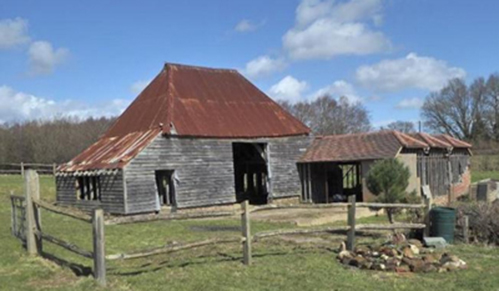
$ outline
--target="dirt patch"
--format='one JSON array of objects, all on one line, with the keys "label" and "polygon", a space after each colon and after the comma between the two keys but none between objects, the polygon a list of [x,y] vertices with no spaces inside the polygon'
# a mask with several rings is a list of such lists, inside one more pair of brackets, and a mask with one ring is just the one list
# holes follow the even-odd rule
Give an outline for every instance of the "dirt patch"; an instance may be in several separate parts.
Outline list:
[{"label": "dirt patch", "polygon": [[[298,226],[314,226],[332,223],[339,221],[347,221],[347,207],[344,208],[316,209],[274,209],[252,213],[251,218],[256,220],[278,222],[292,223]],[[373,216],[378,213],[367,208],[360,208],[356,210],[356,218],[359,218]]]}]

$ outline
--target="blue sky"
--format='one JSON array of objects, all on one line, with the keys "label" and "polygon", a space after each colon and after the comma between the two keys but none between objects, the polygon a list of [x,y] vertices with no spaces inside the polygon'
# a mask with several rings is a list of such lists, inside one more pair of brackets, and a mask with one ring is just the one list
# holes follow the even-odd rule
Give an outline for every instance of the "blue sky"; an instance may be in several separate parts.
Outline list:
[{"label": "blue sky", "polygon": [[0,122],[66,115],[93,116],[118,114],[132,101],[143,86],[161,70],[164,62],[170,62],[238,69],[261,89],[272,97],[293,101],[312,100],[322,93],[329,93],[336,97],[344,95],[354,101],[363,103],[369,111],[374,125],[379,126],[395,120],[419,121],[419,107],[430,90],[438,90],[449,78],[462,77],[468,81],[499,71],[499,38],[498,1],[363,0],[337,1],[302,0],[290,1],[14,1],[0,0]]}]

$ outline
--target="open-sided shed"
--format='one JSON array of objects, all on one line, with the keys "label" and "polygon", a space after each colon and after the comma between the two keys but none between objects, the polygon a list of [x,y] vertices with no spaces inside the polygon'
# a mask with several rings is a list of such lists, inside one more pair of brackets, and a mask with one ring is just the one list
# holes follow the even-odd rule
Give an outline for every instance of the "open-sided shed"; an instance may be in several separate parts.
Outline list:
[{"label": "open-sided shed", "polygon": [[372,164],[379,159],[396,158],[403,162],[409,169],[411,174],[407,191],[420,193],[421,185],[429,185],[436,202],[443,203],[466,193],[470,183],[469,160],[471,145],[446,135],[433,136],[425,133],[407,134],[395,131],[381,131],[377,132],[316,137],[314,141],[298,163],[302,182],[302,200],[317,203],[326,203],[340,201],[344,201],[348,195],[357,195],[357,201],[369,201],[375,199],[366,186],[365,180]]},{"label": "open-sided shed", "polygon": [[172,64],[166,64],[161,71],[99,140],[69,162],[59,167],[56,177],[58,203],[87,209],[101,207],[107,212],[122,214],[131,214],[175,209],[233,204],[248,198],[253,204],[263,204],[271,200],[289,198],[298,199],[300,194],[300,182],[296,163],[311,141],[308,128],[278,105],[235,70],[218,69]]}]

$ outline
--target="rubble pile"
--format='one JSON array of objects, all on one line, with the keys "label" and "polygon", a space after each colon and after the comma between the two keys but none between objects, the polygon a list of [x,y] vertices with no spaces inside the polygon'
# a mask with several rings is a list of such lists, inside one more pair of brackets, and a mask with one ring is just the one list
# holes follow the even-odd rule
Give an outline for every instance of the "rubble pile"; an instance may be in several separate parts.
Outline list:
[{"label": "rubble pile", "polygon": [[456,256],[445,252],[439,252],[434,249],[424,247],[421,241],[414,239],[405,240],[405,239],[396,238],[389,242],[378,246],[371,246],[359,245],[355,247],[353,252],[346,250],[344,243],[341,245],[337,258],[342,264],[363,269],[394,272],[445,272],[458,270],[467,268],[467,264]]}]

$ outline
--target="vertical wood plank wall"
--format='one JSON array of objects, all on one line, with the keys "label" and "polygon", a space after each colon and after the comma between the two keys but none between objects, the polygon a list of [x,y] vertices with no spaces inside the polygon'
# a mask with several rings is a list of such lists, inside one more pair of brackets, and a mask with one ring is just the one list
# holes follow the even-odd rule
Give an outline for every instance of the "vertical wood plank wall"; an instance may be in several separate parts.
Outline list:
[{"label": "vertical wood plank wall", "polygon": [[156,211],[156,193],[155,170],[175,170],[177,182],[176,187],[177,208],[197,207],[236,203],[233,161],[232,142],[268,143],[269,151],[269,161],[272,173],[273,198],[300,196],[301,185],[296,163],[311,142],[311,137],[303,136],[298,137],[255,139],[240,139],[234,140],[220,139],[167,137],[159,136],[129,163],[125,171],[125,182],[127,189],[127,205],[129,213],[136,213]]},{"label": "vertical wood plank wall", "polygon": [[56,181],[57,203],[61,205],[72,206],[79,208],[86,211],[90,211],[97,208],[102,208],[105,212],[119,214],[125,214],[124,202],[123,173],[120,171],[114,175],[107,175],[101,176],[101,201],[95,200],[79,200],[77,196],[76,187],[76,177],[70,176],[56,176]]}]

